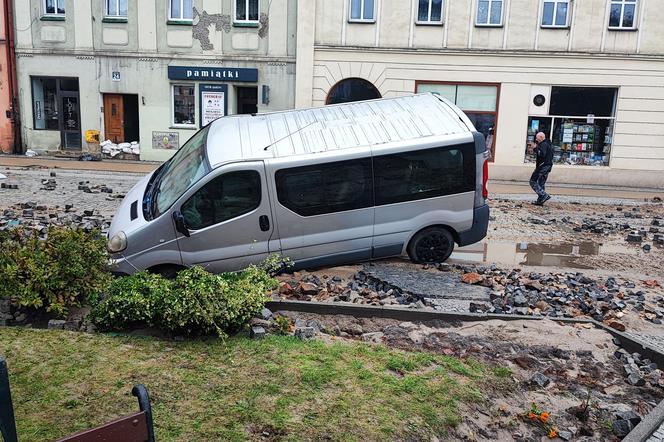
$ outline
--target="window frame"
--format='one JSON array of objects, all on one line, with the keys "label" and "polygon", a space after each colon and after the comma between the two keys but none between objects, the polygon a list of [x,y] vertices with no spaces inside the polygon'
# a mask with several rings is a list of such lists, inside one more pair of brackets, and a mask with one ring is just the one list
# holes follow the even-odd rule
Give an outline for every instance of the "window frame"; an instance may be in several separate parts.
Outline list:
[{"label": "window frame", "polygon": [[[171,83],[171,127],[179,129],[198,129],[196,122],[197,117],[196,112],[196,83]],[[194,87],[194,94],[192,95],[194,98],[194,122],[190,124],[175,123],[175,96],[174,92],[176,87]]]},{"label": "window frame", "polygon": [[238,0],[233,0],[233,23],[241,25],[258,25],[260,18],[260,0],[256,0],[257,2],[257,6],[258,16],[256,20],[252,20],[248,18],[249,16],[249,2],[252,0],[240,0],[245,2],[245,6],[244,15],[245,19],[239,20],[237,18],[237,6]]},{"label": "window frame", "polygon": [[263,202],[263,188],[264,184],[263,180],[263,176],[258,170],[252,169],[236,169],[230,170],[222,171],[209,179],[195,189],[183,202],[179,204],[179,211],[185,216],[184,208],[193,198],[207,186],[220,179],[232,174],[247,173],[252,174],[258,183],[258,188],[255,193],[258,197],[256,204],[249,208],[230,217],[220,221],[215,220],[213,223],[199,227],[186,226],[193,231],[199,231],[215,227],[227,222],[235,220],[240,217],[247,215],[257,210]]},{"label": "window frame", "polygon": [[[499,28],[504,26],[505,6],[506,0],[478,0],[475,13],[475,27],[493,28]],[[480,1],[488,1],[489,5],[489,8],[487,16],[487,23],[479,23],[478,20]],[[490,22],[491,18],[491,11],[493,3],[498,3],[496,2],[501,2],[501,9],[500,22],[496,24]]]},{"label": "window frame", "polygon": [[[65,6],[66,0],[53,0],[55,3],[55,12],[51,13],[47,12],[47,0],[42,0],[42,17],[55,18],[63,19],[66,17],[66,8]],[[58,5],[61,1],[63,8],[65,11],[64,13],[58,13]]]},{"label": "window frame", "polygon": [[[607,26],[609,30],[616,31],[634,31],[638,30],[639,6],[640,3],[639,0],[609,0],[608,17]],[[614,4],[618,4],[621,6],[620,21],[620,26],[610,26],[611,14],[611,10]],[[633,25],[630,27],[622,26],[624,21],[625,11],[625,5],[634,5],[634,12]]]},{"label": "window frame", "polygon": [[[115,9],[116,13],[112,14],[108,9],[109,5],[109,0],[104,0],[104,17],[114,19],[126,19],[128,16],[129,0],[112,0],[115,4]],[[122,1],[125,1],[126,5],[127,14],[123,15],[120,14],[121,9],[120,5]]]},{"label": "window frame", "polygon": [[[176,22],[193,23],[193,0],[192,1],[192,18],[184,18],[184,0],[169,0],[168,5],[168,22]],[[176,1],[180,3],[180,17],[173,17],[172,12],[173,1]]]},{"label": "window frame", "polygon": [[[569,0],[542,0],[542,11],[540,19],[540,27],[546,29],[566,29],[570,27],[570,19],[572,2]],[[567,10],[565,24],[563,25],[556,25],[555,22],[559,4],[563,3],[567,4]],[[546,3],[554,3],[554,8],[553,12],[552,25],[547,25],[543,24],[544,18],[544,7]]]},{"label": "window frame", "polygon": [[376,23],[376,0],[372,0],[374,3],[373,13],[371,19],[364,18],[365,4],[366,0],[360,0],[360,18],[352,18],[352,4],[353,0],[348,0],[348,6],[349,4],[348,13],[348,23],[359,23],[372,24]]},{"label": "window frame", "polygon": [[441,0],[441,16],[440,20],[436,21],[437,20],[431,20],[432,6],[433,0],[428,0],[428,20],[425,21],[419,20],[419,0],[417,3],[417,12],[416,17],[415,24],[420,25],[443,25],[445,19],[444,15],[445,9],[445,4],[447,0]]}]

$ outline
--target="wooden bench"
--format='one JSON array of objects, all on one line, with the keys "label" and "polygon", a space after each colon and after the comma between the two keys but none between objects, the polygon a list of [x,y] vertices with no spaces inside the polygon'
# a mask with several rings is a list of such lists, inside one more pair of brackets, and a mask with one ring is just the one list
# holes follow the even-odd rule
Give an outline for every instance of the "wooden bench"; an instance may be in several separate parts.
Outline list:
[{"label": "wooden bench", "polygon": [[[60,442],[155,442],[151,407],[148,393],[145,387],[139,384],[132,388],[132,393],[138,400],[140,411],[120,418],[92,429],[82,431],[58,440]],[[5,442],[18,442],[13,408],[11,398],[7,365],[5,359],[0,356],[0,433]]]}]

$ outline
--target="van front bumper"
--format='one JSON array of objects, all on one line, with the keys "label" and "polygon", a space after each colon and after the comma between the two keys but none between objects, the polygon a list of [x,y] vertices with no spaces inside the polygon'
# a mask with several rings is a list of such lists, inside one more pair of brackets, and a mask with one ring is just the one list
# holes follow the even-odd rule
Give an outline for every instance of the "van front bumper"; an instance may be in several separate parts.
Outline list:
[{"label": "van front bumper", "polygon": [[487,233],[490,213],[489,206],[487,204],[474,208],[473,223],[471,229],[458,233],[459,240],[458,245],[463,246],[473,244],[480,241],[485,238]]},{"label": "van front bumper", "polygon": [[125,257],[120,254],[115,254],[109,261],[109,269],[111,273],[117,276],[125,276],[130,275],[138,271]]}]

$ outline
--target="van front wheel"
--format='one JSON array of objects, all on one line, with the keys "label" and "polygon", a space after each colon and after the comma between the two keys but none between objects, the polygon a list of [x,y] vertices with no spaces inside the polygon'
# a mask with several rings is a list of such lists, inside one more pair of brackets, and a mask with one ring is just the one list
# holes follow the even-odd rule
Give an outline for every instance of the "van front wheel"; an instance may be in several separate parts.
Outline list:
[{"label": "van front wheel", "polygon": [[438,263],[443,262],[449,258],[454,248],[454,240],[452,235],[447,229],[440,227],[431,227],[418,232],[412,239],[408,245],[407,252],[411,260],[418,263]]}]

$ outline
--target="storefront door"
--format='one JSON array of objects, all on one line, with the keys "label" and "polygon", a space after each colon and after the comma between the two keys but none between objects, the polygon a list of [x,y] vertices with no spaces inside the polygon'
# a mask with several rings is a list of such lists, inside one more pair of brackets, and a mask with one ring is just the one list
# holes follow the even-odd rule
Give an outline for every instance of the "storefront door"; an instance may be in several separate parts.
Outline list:
[{"label": "storefront door", "polygon": [[60,124],[61,134],[61,144],[64,149],[77,150],[81,150],[82,146],[82,140],[80,122],[80,109],[79,96],[78,92],[60,91],[60,96],[62,108]]},{"label": "storefront door", "polygon": [[104,94],[104,117],[105,131],[104,138],[117,144],[125,141],[124,126],[124,109],[123,96],[119,94]]}]

